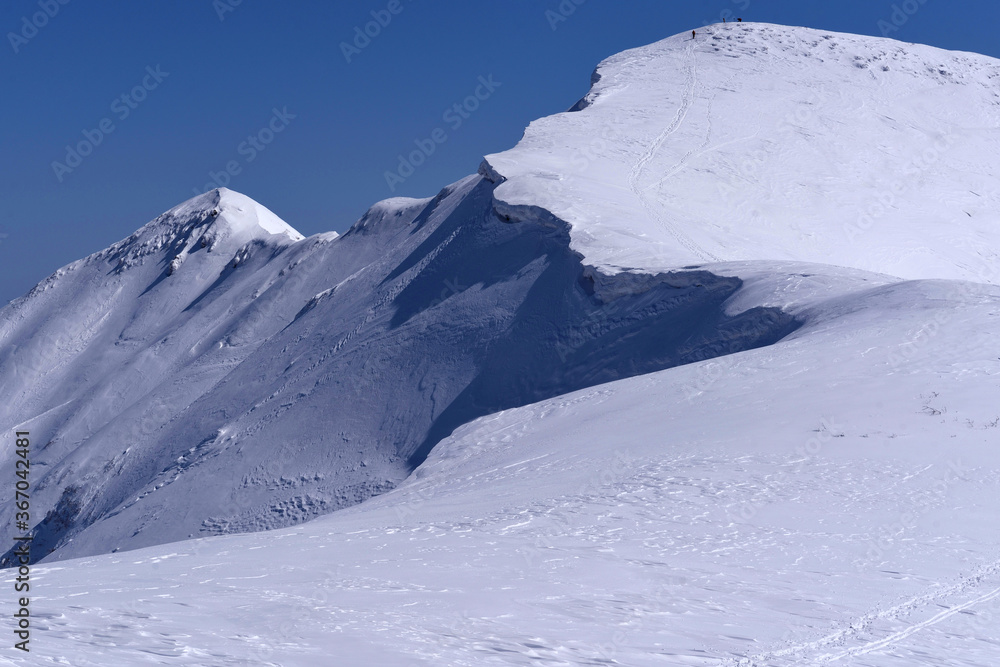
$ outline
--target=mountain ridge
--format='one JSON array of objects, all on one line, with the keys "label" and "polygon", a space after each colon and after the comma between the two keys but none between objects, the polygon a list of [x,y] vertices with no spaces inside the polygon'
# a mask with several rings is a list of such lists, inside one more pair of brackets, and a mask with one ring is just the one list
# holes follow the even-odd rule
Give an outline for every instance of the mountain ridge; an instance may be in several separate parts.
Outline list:
[{"label": "mountain ridge", "polygon": [[[289,526],[362,501],[402,483],[441,440],[467,421],[596,385],[793,340],[825,311],[818,305],[900,280],[883,271],[815,262],[779,224],[773,238],[785,243],[732,261],[690,252],[699,233],[669,196],[630,200],[651,172],[713,137],[702,133],[713,114],[699,115],[698,78],[672,83],[666,62],[689,63],[701,47],[678,36],[657,44],[643,66],[669,79],[647,92],[661,104],[636,113],[615,140],[578,128],[628,100],[613,67],[601,67],[587,106],[533,123],[516,149],[485,158],[478,172],[425,199],[391,199],[376,204],[343,235],[323,234],[306,238],[254,201],[224,188],[183,202],[109,249],[61,269],[38,288],[0,311],[0,376],[12,399],[0,408],[0,425],[30,428],[43,443],[37,460],[36,517],[39,548],[57,559],[135,548],[191,537]],[[938,257],[953,262],[954,273],[995,279],[977,242]],[[753,47],[795,31],[749,24],[730,30]],[[900,239],[871,235],[875,255],[897,256]],[[732,94],[738,77],[728,70],[718,93]],[[856,184],[849,176],[833,184],[848,194]],[[699,177],[719,178],[717,170],[690,168]],[[829,260],[858,245],[832,247]],[[669,168],[664,183],[687,172]],[[610,61],[632,63],[630,51]],[[803,30],[804,39],[827,41]],[[847,118],[842,107],[828,113]]]}]

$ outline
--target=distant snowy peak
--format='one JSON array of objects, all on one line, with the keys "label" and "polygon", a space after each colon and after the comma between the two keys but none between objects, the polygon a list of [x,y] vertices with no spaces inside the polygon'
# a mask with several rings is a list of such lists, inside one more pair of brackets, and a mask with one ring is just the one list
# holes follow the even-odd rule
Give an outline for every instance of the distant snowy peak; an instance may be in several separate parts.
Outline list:
[{"label": "distant snowy peak", "polygon": [[546,210],[572,225],[572,245],[597,267],[612,272],[633,268],[656,272],[685,265],[761,259],[829,263],[910,278],[959,278],[999,284],[1000,244],[1000,60],[879,38],[764,24],[716,24],[610,57],[595,70],[590,93],[569,111],[532,122],[515,149],[488,156],[480,172],[498,184],[496,209],[517,218],[519,211]]},{"label": "distant snowy peak", "polygon": [[283,235],[292,241],[300,241],[305,237],[264,206],[244,195],[226,188],[217,188],[187,201],[167,211],[161,217],[179,220],[186,218],[213,217],[234,233],[250,234],[257,236]]},{"label": "distant snowy peak", "polygon": [[203,247],[209,252],[221,248],[231,251],[253,241],[259,241],[275,245],[286,245],[302,240],[303,236],[268,209],[246,196],[223,187],[193,198],[165,212],[127,238],[109,247],[102,255],[117,258],[119,267],[124,269],[141,261],[143,257],[167,250],[180,258]]},{"label": "distant snowy peak", "polygon": [[[218,273],[221,267],[234,267],[244,262],[257,246],[279,251],[305,239],[301,234],[265,207],[245,195],[223,188],[219,188],[190,199],[158,216],[127,237],[98,252],[62,267],[40,282],[25,295],[12,301],[10,305],[18,311],[35,297],[48,292],[65,282],[67,276],[84,270],[90,276],[106,276],[109,267],[117,274],[142,267],[144,277],[135,279],[134,283],[147,285],[161,275],[172,276],[193,256],[203,256],[199,263],[200,282]],[[73,290],[91,278],[75,278]],[[329,232],[325,237],[336,238],[336,232]]]}]

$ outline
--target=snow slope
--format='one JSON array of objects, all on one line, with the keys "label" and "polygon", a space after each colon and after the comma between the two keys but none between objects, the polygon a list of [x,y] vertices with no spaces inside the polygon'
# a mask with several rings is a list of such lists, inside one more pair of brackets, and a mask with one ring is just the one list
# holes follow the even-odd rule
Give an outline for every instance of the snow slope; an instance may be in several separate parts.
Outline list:
[{"label": "snow slope", "polygon": [[606,384],[478,419],[446,439],[399,489],[290,530],[199,540],[36,568],[36,651],[29,661],[5,654],[0,664],[147,665],[326,665],[334,655],[341,665],[689,665],[729,667],[813,665],[981,667],[1000,660],[1000,533],[995,520],[1000,471],[998,387],[1000,368],[993,339],[1000,316],[1000,288],[947,281],[887,282],[862,288],[857,273],[777,279],[773,270],[748,278],[746,290],[798,305],[810,322],[776,345]]},{"label": "snow slope", "polygon": [[732,260],[773,259],[819,262],[914,278],[956,278],[980,281],[1000,259],[1000,188],[997,171],[1000,146],[1000,62],[992,58],[883,39],[766,24],[742,23],[714,25],[633,50],[610,57],[596,69],[592,91],[570,112],[533,121],[515,149],[487,157],[488,171],[507,180],[496,195],[509,208],[540,207],[573,225],[573,246],[594,266],[611,272],[636,267],[648,270]]},{"label": "snow slope", "polygon": [[[133,548],[205,535],[268,529],[291,525],[364,500],[401,482],[440,439],[468,420],[592,385],[774,342],[797,327],[797,321],[777,308],[751,306],[727,315],[722,304],[740,288],[741,279],[696,271],[608,278],[589,270],[570,249],[565,224],[506,224],[493,212],[493,183],[473,175],[428,200],[393,200],[377,205],[344,236],[324,235],[304,240],[273,216],[264,228],[262,208],[227,192],[211,195],[224,201],[216,221],[217,199],[200,197],[165,214],[122,243],[64,269],[0,314],[1,375],[13,398],[0,408],[2,427],[30,431],[38,447],[33,457],[36,555],[63,558]],[[13,504],[0,502],[0,526],[10,536]],[[15,464],[9,451],[3,465]]]}]

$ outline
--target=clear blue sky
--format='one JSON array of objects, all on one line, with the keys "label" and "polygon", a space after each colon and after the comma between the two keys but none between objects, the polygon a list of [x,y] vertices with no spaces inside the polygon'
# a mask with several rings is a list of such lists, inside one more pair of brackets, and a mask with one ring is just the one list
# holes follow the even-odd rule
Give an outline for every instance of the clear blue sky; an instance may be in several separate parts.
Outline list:
[{"label": "clear blue sky", "polygon": [[[942,0],[711,0],[684,2],[657,0],[304,0],[278,3],[261,0],[188,0],[172,3],[129,0],[4,0],[0,9],[0,68],[2,155],[0,177],[0,304],[19,295],[60,266],[105,247],[206,186],[231,163],[235,166],[228,186],[260,201],[305,234],[346,229],[374,202],[392,195],[425,196],[476,170],[482,155],[514,146],[529,120],[564,110],[587,92],[591,70],[604,57],[733,15],[752,20],[877,35],[888,25],[896,39],[1000,56],[1000,4],[994,0],[946,2]],[[439,127],[448,139],[392,192],[383,174]],[[498,85],[468,118],[444,113],[491,77]],[[387,24],[345,56],[344,48],[374,16]],[[68,156],[66,147],[81,144],[88,155]]]}]

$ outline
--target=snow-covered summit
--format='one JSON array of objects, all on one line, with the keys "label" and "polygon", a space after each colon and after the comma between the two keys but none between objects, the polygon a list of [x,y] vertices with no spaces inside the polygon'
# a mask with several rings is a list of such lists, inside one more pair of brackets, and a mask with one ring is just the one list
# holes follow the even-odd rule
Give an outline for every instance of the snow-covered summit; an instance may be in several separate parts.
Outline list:
[{"label": "snow-covered summit", "polygon": [[268,209],[249,197],[225,188],[219,188],[208,193],[215,202],[215,206],[219,211],[219,217],[233,227],[249,228],[250,233],[260,234],[256,228],[262,229],[270,235],[283,235],[294,241],[302,240],[304,236]]},{"label": "snow-covered summit", "polygon": [[419,212],[431,202],[431,198],[420,199],[401,197],[395,197],[378,202],[370,207],[361,218],[352,225],[349,233],[369,234],[382,229],[387,225],[391,225],[394,221],[402,221],[408,224]]},{"label": "snow-covered summit", "polygon": [[127,238],[111,246],[99,257],[110,256],[116,258],[121,269],[141,261],[144,257],[169,247],[176,256],[175,265],[179,265],[188,254],[204,247],[209,253],[221,247],[232,252],[248,243],[258,241],[274,245],[284,245],[301,240],[305,237],[268,209],[247,196],[225,188],[218,188],[188,200],[172,208],[145,225]]},{"label": "snow-covered summit", "polygon": [[1000,60],[877,38],[766,24],[718,24],[615,55],[598,66],[590,93],[572,111],[534,121],[516,148],[487,157],[481,173],[506,181],[496,191],[498,208],[515,219],[521,207],[544,208],[572,225],[572,245],[593,265],[612,271],[633,268],[648,270],[735,260],[793,260],[828,263],[912,278],[958,278],[989,282],[1000,254]]},{"label": "snow-covered summit", "polygon": [[303,239],[302,235],[271,211],[249,197],[224,187],[212,190],[188,200],[164,213],[158,220],[180,220],[201,217],[213,217],[216,227],[221,223],[232,232],[256,235],[284,235],[294,242]]}]

